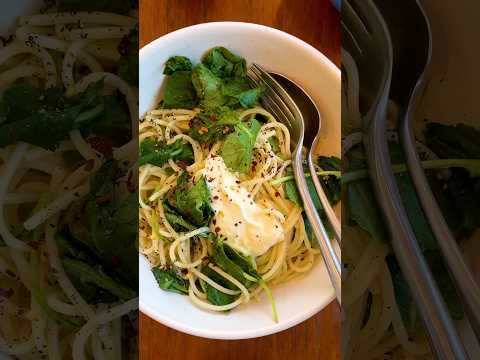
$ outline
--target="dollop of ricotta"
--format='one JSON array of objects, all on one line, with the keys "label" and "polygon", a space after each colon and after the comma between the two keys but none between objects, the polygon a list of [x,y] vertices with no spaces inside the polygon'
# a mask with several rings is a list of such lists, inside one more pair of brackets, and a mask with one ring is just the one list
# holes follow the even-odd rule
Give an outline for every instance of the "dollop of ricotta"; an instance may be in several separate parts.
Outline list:
[{"label": "dollop of ricotta", "polygon": [[226,243],[245,254],[256,257],[262,255],[275,244],[283,240],[285,236],[282,224],[284,219],[279,218],[278,213],[275,209],[256,202],[251,194],[245,187],[241,186],[239,178],[227,168],[221,156],[211,156],[205,160],[205,165],[203,173],[211,193],[212,207],[215,213],[211,226],[212,231],[226,238]]}]

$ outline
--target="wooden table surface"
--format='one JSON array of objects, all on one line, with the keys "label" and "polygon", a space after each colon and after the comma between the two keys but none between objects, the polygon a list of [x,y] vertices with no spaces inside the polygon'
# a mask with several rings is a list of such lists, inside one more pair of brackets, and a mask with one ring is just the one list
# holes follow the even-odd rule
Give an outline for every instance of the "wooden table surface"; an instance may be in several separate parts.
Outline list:
[{"label": "wooden table surface", "polygon": [[[339,67],[340,61],[340,17],[328,0],[140,0],[140,47],[163,35],[180,28],[199,23],[215,21],[240,21],[258,23],[280,29],[298,37],[317,48]],[[141,314],[140,319],[140,360],[162,359],[175,360],[257,360],[285,360],[289,359],[314,360],[340,360],[340,309],[336,303],[332,303],[314,317],[290,329],[274,335],[256,339],[233,341],[224,341],[204,339],[184,334],[168,328]]]}]

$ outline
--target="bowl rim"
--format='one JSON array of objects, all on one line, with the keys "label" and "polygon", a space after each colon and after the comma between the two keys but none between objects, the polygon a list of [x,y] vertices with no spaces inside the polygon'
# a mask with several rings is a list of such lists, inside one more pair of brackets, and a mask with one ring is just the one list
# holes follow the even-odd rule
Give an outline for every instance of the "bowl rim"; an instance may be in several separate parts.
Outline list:
[{"label": "bowl rim", "polygon": [[[300,312],[286,321],[271,324],[265,327],[252,330],[230,331],[227,333],[222,330],[208,330],[186,325],[173,319],[172,317],[168,318],[158,314],[151,308],[139,297],[139,310],[156,321],[168,327],[184,333],[205,338],[225,340],[233,340],[255,338],[274,334],[290,328],[310,318],[322,310],[335,299],[335,294],[332,286],[330,286],[330,294],[321,302],[307,311]],[[272,33],[274,35],[290,42],[298,47],[302,47],[315,57],[326,67],[327,71],[333,73],[338,80],[341,81],[341,72],[339,68],[320,51],[304,41],[284,31],[267,26],[254,23],[230,21],[222,21],[218,22],[209,22],[188,26],[174,31],[164,35],[148,43],[141,48],[139,52],[139,61],[149,56],[151,52],[163,42],[179,36],[183,36],[186,34],[196,30],[208,28],[214,29],[227,26]],[[143,256],[139,252],[139,257]]]}]

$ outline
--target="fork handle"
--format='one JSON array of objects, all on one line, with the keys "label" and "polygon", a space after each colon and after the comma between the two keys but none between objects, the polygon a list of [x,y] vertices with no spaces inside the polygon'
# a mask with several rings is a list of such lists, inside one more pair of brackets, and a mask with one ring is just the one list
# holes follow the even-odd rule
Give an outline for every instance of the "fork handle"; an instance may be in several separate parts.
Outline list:
[{"label": "fork handle", "polygon": [[309,193],[301,159],[301,151],[295,151],[292,160],[292,164],[295,178],[300,195],[303,201],[305,212],[309,221],[310,221],[314,234],[319,244],[321,252],[323,258],[331,281],[334,288],[339,305],[341,305],[341,263],[335,252],[334,248],[322,223],[318,213],[315,208],[311,197]]},{"label": "fork handle", "polygon": [[321,203],[329,221],[335,237],[340,244],[341,240],[341,226],[339,221],[336,215],[334,210],[331,205],[319,180],[318,176],[317,176],[312,157],[312,151],[315,147],[315,144],[313,144],[309,152],[307,160],[311,176],[317,193],[319,197]]}]

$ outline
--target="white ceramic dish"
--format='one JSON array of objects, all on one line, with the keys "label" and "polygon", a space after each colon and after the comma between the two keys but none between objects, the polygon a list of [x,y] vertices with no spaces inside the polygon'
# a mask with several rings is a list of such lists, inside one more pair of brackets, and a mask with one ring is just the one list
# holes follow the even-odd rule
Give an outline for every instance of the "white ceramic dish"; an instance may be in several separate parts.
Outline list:
[{"label": "white ceramic dish", "polygon": [[[197,25],[179,30],[157,39],[140,50],[140,115],[155,106],[161,93],[161,85],[164,77],[162,73],[164,64],[169,57],[175,55],[184,55],[197,63],[207,50],[215,46],[221,45],[246,58],[248,62],[255,62],[263,65],[266,69],[284,74],[300,84],[311,96],[321,111],[323,141],[320,149],[321,153],[338,155],[340,151],[340,89],[341,83],[340,70],[316,49],[295,37],[275,29],[254,24],[230,22],[220,22]],[[263,296],[259,302],[253,301],[232,311],[228,314],[208,312],[197,308],[190,302],[188,297],[162,291],[158,286],[150,270],[150,266],[144,257],[140,256],[139,262],[140,272],[140,310],[156,320],[170,327],[186,333],[202,337],[222,339],[240,339],[264,336],[287,329],[305,320],[320,311],[334,299],[334,292],[329,280],[324,264],[319,258],[312,271],[303,278],[272,289],[278,306],[279,323],[273,321],[269,302]]]}]

